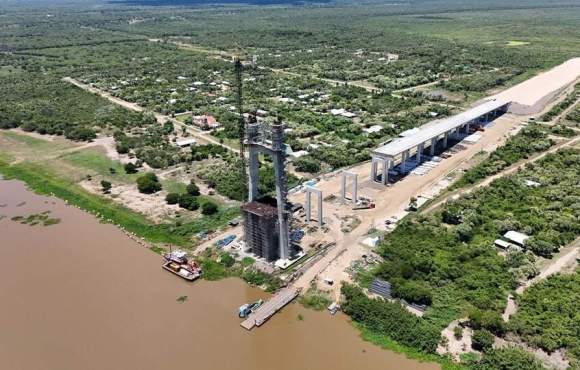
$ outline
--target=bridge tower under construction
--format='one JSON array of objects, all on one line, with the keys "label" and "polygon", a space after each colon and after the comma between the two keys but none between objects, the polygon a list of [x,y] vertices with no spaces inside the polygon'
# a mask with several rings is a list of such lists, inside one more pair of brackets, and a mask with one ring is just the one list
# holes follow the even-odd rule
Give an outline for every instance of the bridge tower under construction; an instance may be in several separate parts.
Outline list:
[{"label": "bridge tower under construction", "polygon": [[[254,121],[248,123],[246,131],[246,146],[248,150],[248,202],[242,206],[246,244],[249,250],[253,253],[270,261],[290,258],[289,208],[287,198],[287,178],[285,169],[286,149],[284,142],[284,125],[280,122],[275,123],[270,128],[266,128]],[[259,154],[269,155],[272,159],[275,177],[276,199],[275,204],[269,203],[259,194]]]}]

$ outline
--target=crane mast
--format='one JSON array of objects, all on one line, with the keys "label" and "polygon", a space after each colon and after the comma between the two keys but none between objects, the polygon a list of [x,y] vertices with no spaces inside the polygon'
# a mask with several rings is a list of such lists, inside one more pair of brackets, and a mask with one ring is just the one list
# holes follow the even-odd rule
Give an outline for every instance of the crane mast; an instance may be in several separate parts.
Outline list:
[{"label": "crane mast", "polygon": [[[240,153],[240,163],[241,178],[244,184],[247,184],[246,162],[245,157],[245,121],[243,107],[243,87],[242,78],[243,66],[241,61],[239,57],[236,57],[234,61],[235,70],[236,86],[236,101],[238,116],[238,121]],[[245,200],[245,194],[243,200]]]}]

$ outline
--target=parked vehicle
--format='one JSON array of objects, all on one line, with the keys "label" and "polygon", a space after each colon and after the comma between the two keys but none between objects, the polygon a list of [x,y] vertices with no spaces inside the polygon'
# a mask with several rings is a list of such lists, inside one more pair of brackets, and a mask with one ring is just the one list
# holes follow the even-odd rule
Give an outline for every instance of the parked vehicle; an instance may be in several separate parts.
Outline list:
[{"label": "parked vehicle", "polygon": [[216,243],[216,246],[221,249],[222,248],[232,243],[236,238],[236,236],[234,235],[230,235],[225,238],[220,240]]},{"label": "parked vehicle", "polygon": [[239,317],[241,318],[245,318],[256,310],[263,304],[263,300],[259,298],[259,300],[252,303],[247,303],[239,307],[238,312]]},{"label": "parked vehicle", "polygon": [[332,302],[327,308],[331,314],[331,315],[335,315],[340,309],[340,307],[337,302]]}]

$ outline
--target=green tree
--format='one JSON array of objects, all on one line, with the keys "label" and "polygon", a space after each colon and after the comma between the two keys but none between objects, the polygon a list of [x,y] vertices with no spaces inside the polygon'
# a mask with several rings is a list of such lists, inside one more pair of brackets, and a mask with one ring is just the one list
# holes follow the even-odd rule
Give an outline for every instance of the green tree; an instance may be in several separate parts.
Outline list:
[{"label": "green tree", "polygon": [[180,207],[188,210],[193,211],[197,210],[199,207],[199,203],[196,197],[191,195],[192,194],[183,194],[179,196],[179,198],[178,203]]},{"label": "green tree", "polygon": [[165,201],[166,199],[167,204],[174,205],[172,204],[176,204],[179,202],[180,196],[178,193],[168,193],[166,196]]},{"label": "green tree", "polygon": [[480,362],[474,365],[472,370],[541,370],[545,368],[535,359],[533,355],[528,353],[521,349],[516,347],[509,347],[505,348],[492,350],[485,354]]},{"label": "green tree", "polygon": [[297,171],[302,172],[312,173],[316,173],[320,171],[321,168],[320,161],[309,156],[305,156],[297,159],[294,161],[294,165]]},{"label": "green tree", "polygon": [[235,263],[235,259],[228,253],[224,253],[221,257],[220,263],[226,267],[228,268],[233,266]]},{"label": "green tree", "polygon": [[494,337],[492,333],[484,329],[479,330],[475,330],[472,339],[472,345],[473,349],[480,351],[487,352],[492,349],[494,341]]},{"label": "green tree", "polygon": [[111,190],[112,186],[112,184],[108,181],[102,180],[101,183],[102,188],[102,192],[105,194],[109,194]]},{"label": "green tree", "polygon": [[124,165],[125,172],[128,174],[133,174],[138,172],[137,166],[134,164],[130,162]]},{"label": "green tree", "polygon": [[206,215],[210,215],[214,214],[218,211],[218,207],[217,204],[211,201],[206,201],[202,206],[202,214]]},{"label": "green tree", "polygon": [[187,185],[186,190],[188,194],[194,196],[198,196],[200,195],[200,191],[198,186],[193,181],[189,182],[191,183]]},{"label": "green tree", "polygon": [[140,177],[136,180],[139,192],[146,194],[152,194],[157,192],[161,190],[162,186],[157,177],[154,173],[147,173]]}]

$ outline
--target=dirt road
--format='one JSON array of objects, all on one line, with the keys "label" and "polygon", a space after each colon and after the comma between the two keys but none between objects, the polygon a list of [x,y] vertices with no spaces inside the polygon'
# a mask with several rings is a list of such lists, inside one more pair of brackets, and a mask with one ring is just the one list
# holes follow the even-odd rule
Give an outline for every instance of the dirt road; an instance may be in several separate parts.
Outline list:
[{"label": "dirt road", "polygon": [[[556,256],[540,269],[540,273],[534,278],[527,281],[516,289],[516,294],[519,295],[523,294],[526,289],[539,282],[574,265],[576,258],[580,257],[580,238],[578,238],[566,247]],[[514,296],[510,294],[507,299],[507,304],[502,317],[505,322],[509,321],[509,318],[518,311]]]},{"label": "dirt road", "polygon": [[571,139],[566,139],[555,145],[546,151],[519,162],[507,168],[496,174],[486,178],[486,179],[467,188],[462,189],[449,193],[439,200],[421,211],[421,213],[429,213],[441,206],[450,199],[467,194],[475,190],[488,185],[492,182],[497,179],[514,173],[527,164],[535,162],[543,158],[547,155],[555,152],[564,147],[573,146],[580,142],[580,138],[573,138]]},{"label": "dirt road", "polygon": [[[338,230],[332,236],[338,245],[332,250],[301,277],[296,280],[295,285],[302,288],[307,288],[312,280],[318,278],[319,283],[323,278],[331,278],[336,282],[331,289],[335,297],[339,296],[340,281],[349,281],[349,276],[344,270],[355,260],[368,252],[368,248],[360,244],[366,233],[373,227],[381,228],[385,220],[394,216],[400,218],[406,214],[405,210],[411,197],[416,197],[429,192],[437,183],[483,148],[491,150],[504,142],[512,131],[522,123],[526,118],[507,115],[496,120],[495,124],[486,131],[478,143],[473,145],[466,145],[466,149],[453,154],[450,158],[445,159],[429,172],[421,176],[415,175],[410,175],[389,187],[375,184],[370,180],[370,165],[366,163],[353,167],[350,171],[358,174],[359,184],[359,194],[373,199],[376,205],[375,209],[359,211],[352,211],[350,206],[331,205],[326,201],[324,205],[325,217],[342,217],[348,215],[356,215],[360,220],[360,225],[349,233],[344,234]],[[341,177],[337,174],[326,180],[322,180],[315,186],[323,191],[323,196],[334,194],[339,195]],[[294,202],[304,202],[304,193],[299,193],[291,195],[290,200]],[[324,287],[324,283],[318,285]]]},{"label": "dirt road", "polygon": [[[168,121],[172,122],[177,128],[185,128],[186,132],[192,136],[200,140],[201,143],[209,143],[223,147],[238,154],[239,150],[218,141],[208,135],[203,131],[191,126],[186,125],[182,122],[174,118],[154,112],[153,113],[158,123],[162,124]],[[115,104],[136,112],[142,112],[146,109],[137,104],[130,102],[124,100],[113,96],[107,92],[84,83],[70,77],[64,77],[63,81],[70,83],[84,90],[98,95],[106,99]]]}]

